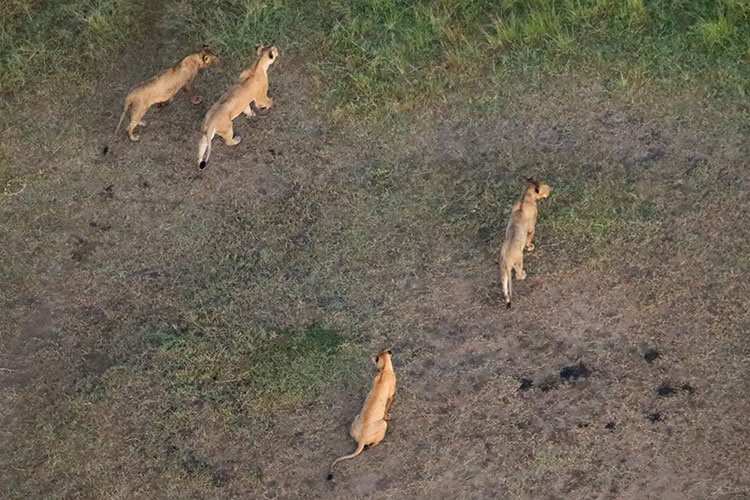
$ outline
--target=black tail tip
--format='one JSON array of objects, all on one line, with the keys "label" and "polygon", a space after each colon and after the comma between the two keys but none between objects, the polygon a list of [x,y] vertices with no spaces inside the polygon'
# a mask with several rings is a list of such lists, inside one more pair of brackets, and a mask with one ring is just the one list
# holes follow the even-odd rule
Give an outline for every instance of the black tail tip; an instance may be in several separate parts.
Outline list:
[{"label": "black tail tip", "polygon": [[511,302],[507,302],[506,305],[506,309],[511,309]]},{"label": "black tail tip", "polygon": [[329,480],[329,481],[333,479],[333,474],[331,473],[330,472],[327,476],[327,480]]},{"label": "black tail tip", "polygon": [[102,150],[102,155],[106,155],[109,151],[109,147],[106,145],[105,145]]},{"label": "black tail tip", "polygon": [[199,165],[200,170],[201,169],[205,169],[206,165],[206,161],[201,161]]}]

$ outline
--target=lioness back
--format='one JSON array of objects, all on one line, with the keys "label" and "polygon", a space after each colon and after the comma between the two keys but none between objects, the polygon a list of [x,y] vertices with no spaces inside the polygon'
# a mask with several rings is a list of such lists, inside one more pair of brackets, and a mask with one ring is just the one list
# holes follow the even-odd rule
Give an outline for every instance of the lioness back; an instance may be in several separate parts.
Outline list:
[{"label": "lioness back", "polygon": [[198,165],[200,169],[205,168],[211,154],[211,142],[216,134],[222,137],[227,146],[235,146],[240,143],[241,137],[235,134],[233,129],[232,120],[242,113],[249,117],[255,116],[252,106],[253,101],[257,108],[270,108],[274,101],[267,96],[268,84],[268,69],[275,61],[278,55],[278,48],[259,46],[257,49],[258,59],[253,67],[242,72],[239,81],[232,86],[208,111],[201,125],[201,135],[198,146]]},{"label": "lioness back", "polygon": [[[115,137],[128,111],[131,115],[130,123],[127,128],[127,132],[131,141],[138,141],[139,137],[133,132],[137,126],[145,126],[146,122],[142,120],[149,107],[155,104],[165,104],[171,101],[175,94],[183,89],[193,105],[202,103],[202,97],[193,93],[193,82],[200,70],[206,67],[214,65],[218,62],[218,58],[205,44],[202,51],[188,56],[179,61],[156,76],[144,81],[134,88],[125,98],[124,108],[117,126],[112,136]],[[109,149],[106,145],[102,153],[106,154]]]}]

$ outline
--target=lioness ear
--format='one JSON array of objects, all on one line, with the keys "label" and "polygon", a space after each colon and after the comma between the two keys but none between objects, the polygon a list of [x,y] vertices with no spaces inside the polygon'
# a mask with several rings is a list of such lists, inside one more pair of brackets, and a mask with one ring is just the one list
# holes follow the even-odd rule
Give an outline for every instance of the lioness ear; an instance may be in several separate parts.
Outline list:
[{"label": "lioness ear", "polygon": [[391,349],[388,349],[386,352],[387,354],[392,355],[392,353]]},{"label": "lioness ear", "polygon": [[377,364],[379,360],[379,356],[375,355],[373,357],[372,355],[372,360],[377,366]]},{"label": "lioness ear", "polygon": [[256,53],[259,57],[261,54],[263,49],[265,48],[264,45],[257,45],[256,48]]},{"label": "lioness ear", "polygon": [[202,47],[203,50],[207,50],[209,49],[209,45],[205,43],[204,43]]}]

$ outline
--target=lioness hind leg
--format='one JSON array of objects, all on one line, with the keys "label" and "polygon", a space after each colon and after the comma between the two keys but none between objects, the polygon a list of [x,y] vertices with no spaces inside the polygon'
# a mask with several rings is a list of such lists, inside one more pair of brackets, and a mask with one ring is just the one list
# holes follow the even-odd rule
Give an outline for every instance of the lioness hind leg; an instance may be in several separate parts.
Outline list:
[{"label": "lioness hind leg", "polygon": [[134,134],[134,130],[138,125],[145,126],[145,123],[142,119],[146,112],[148,107],[142,105],[136,104],[131,109],[131,120],[127,130],[129,137],[131,141],[139,141],[139,136]]},{"label": "lioness hind leg", "polygon": [[[516,260],[511,262],[511,267],[515,272],[515,276],[517,280],[522,280],[526,278],[526,274],[523,268],[523,257],[521,254]],[[510,272],[510,270],[507,271]]]},{"label": "lioness hind leg", "polygon": [[385,412],[384,416],[384,420],[389,420],[390,418],[389,410],[391,405],[393,401],[393,397],[392,395],[388,397],[386,404]]},{"label": "lioness hind leg", "polygon": [[350,430],[350,435],[355,441],[359,441],[361,434],[362,424],[361,415],[357,415],[351,425]]},{"label": "lioness hind leg", "polygon": [[386,434],[387,426],[387,421],[383,420],[372,423],[372,440],[369,444],[374,447],[378,445],[382,440]]},{"label": "lioness hind leg", "polygon": [[235,146],[241,142],[241,137],[237,136],[235,137],[233,132],[233,128],[230,126],[229,128],[223,131],[217,131],[216,133],[224,139],[227,146]]}]

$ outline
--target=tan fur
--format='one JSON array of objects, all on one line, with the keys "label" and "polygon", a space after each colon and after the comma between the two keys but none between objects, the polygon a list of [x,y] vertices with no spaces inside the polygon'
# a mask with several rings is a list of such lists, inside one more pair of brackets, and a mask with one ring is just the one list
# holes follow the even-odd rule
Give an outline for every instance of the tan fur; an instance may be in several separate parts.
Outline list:
[{"label": "tan fur", "polygon": [[228,146],[238,145],[241,140],[239,136],[234,136],[232,124],[233,119],[243,112],[248,118],[255,115],[250,103],[255,103],[256,108],[262,109],[269,108],[273,105],[273,100],[267,96],[268,86],[268,69],[276,60],[278,56],[278,50],[275,46],[265,47],[261,45],[257,49],[258,60],[252,67],[242,72],[237,83],[226,92],[211,108],[206,115],[202,125],[198,156],[199,168],[205,168],[211,154],[211,142],[216,134],[220,135]]},{"label": "tan fur", "polygon": [[335,460],[331,466],[328,479],[332,479],[333,467],[340,461],[355,457],[361,453],[365,446],[376,446],[381,442],[385,435],[387,427],[387,421],[390,417],[389,412],[395,391],[396,379],[392,364],[392,355],[391,350],[383,351],[372,357],[373,361],[380,370],[375,379],[371,390],[360,413],[355,417],[350,429],[350,435],[358,444],[357,448],[352,454],[343,456]]},{"label": "tan fur", "polygon": [[506,229],[505,239],[499,256],[503,294],[508,308],[511,307],[512,286],[511,281],[511,270],[515,270],[516,279],[523,280],[526,276],[523,266],[523,253],[524,247],[529,251],[535,249],[532,240],[534,235],[536,220],[538,212],[537,205],[537,200],[548,197],[550,190],[548,185],[539,183],[532,179],[528,179],[529,184],[524,193],[521,200],[514,205]]},{"label": "tan fur", "polygon": [[218,58],[205,44],[203,49],[199,52],[186,57],[158,75],[142,83],[132,90],[126,97],[124,109],[114,134],[117,134],[125,116],[129,110],[131,114],[131,120],[127,130],[128,135],[131,141],[139,141],[139,136],[134,134],[134,129],[139,125],[144,126],[147,124],[142,119],[149,107],[156,103],[165,104],[170,102],[179,90],[183,89],[193,105],[199,104],[204,98],[193,93],[193,82],[199,71],[204,68],[218,63]]}]

